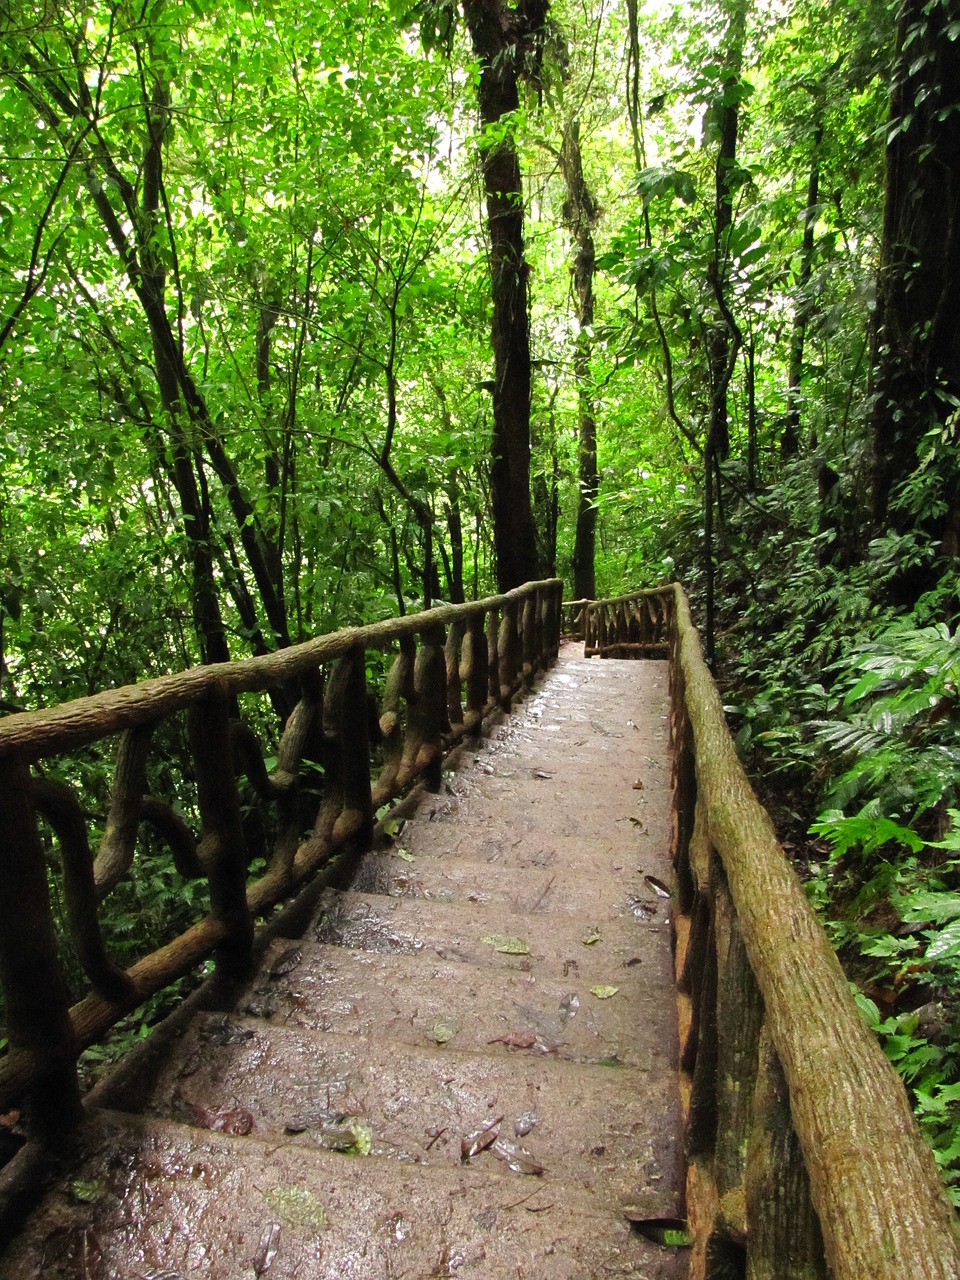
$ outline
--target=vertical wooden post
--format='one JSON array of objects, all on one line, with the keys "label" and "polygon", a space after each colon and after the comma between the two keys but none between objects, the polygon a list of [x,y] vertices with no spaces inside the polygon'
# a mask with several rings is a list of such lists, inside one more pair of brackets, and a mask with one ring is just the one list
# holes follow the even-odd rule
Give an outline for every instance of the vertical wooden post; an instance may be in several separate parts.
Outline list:
[{"label": "vertical wooden post", "polygon": [[499,672],[498,640],[500,620],[496,609],[491,609],[486,618],[486,641],[488,664],[488,678],[487,705],[491,707],[499,703],[501,695]]},{"label": "vertical wooden post", "polygon": [[446,705],[446,664],[444,652],[445,628],[438,623],[424,628],[414,670],[414,697],[408,708],[407,737],[404,749],[404,782],[422,772],[428,789],[439,792],[442,782],[442,735],[449,726]]},{"label": "vertical wooden post", "polygon": [[470,617],[464,639],[463,656],[463,674],[466,684],[466,705],[465,724],[469,732],[479,735],[488,694],[488,654],[484,617],[479,613]]},{"label": "vertical wooden post", "polygon": [[537,616],[537,603],[535,595],[531,594],[526,596],[523,602],[521,618],[521,633],[520,637],[522,654],[521,671],[524,685],[528,688],[532,685],[538,666],[539,650],[537,640],[536,620]]},{"label": "vertical wooden post", "polygon": [[713,919],[711,917],[703,956],[699,987],[691,993],[697,1007],[697,1039],[685,1143],[685,1153],[688,1159],[712,1156],[717,1134],[717,1073],[718,1051],[716,938]]},{"label": "vertical wooden post", "polygon": [[756,1087],[752,1101],[752,1121],[748,1145],[745,1192],[748,1241],[747,1280],[826,1280],[827,1272],[819,1221],[811,1201],[807,1172],[790,1116],[789,1092],[766,1025],[760,1033]]},{"label": "vertical wooden post", "polygon": [[543,621],[544,667],[552,666],[558,656],[561,637],[562,601],[563,590],[562,583],[556,582],[544,601],[546,610]]},{"label": "vertical wooden post", "polygon": [[672,794],[672,858],[677,878],[678,909],[685,915],[691,913],[694,897],[694,883],[690,857],[690,847],[693,834],[696,810],[696,774],[691,726],[683,706],[681,689],[681,701],[674,700],[675,718],[673,722],[674,734]]},{"label": "vertical wooden post", "polygon": [[465,630],[465,622],[458,617],[450,625],[445,646],[445,657],[448,719],[452,728],[463,725],[464,719],[461,697],[461,679],[460,650]]},{"label": "vertical wooden post", "polygon": [[252,969],[253,921],[246,899],[247,858],[233,758],[230,724],[231,697],[216,691],[193,705],[188,713],[188,731],[196,778],[202,829],[197,854],[209,883],[212,915],[226,928],[226,937],[217,949],[216,970],[230,980],[244,980]]},{"label": "vertical wooden post", "polygon": [[398,780],[403,764],[404,736],[402,719],[403,705],[414,697],[414,670],[416,655],[416,643],[413,635],[400,638],[400,651],[393,663],[387,677],[379,724],[382,737],[383,766],[374,791],[373,805],[378,807],[395,795],[399,785]]},{"label": "vertical wooden post", "polygon": [[337,773],[336,785],[340,800],[340,811],[335,820],[332,836],[335,843],[348,837],[359,845],[369,844],[373,830],[373,814],[370,775],[370,752],[367,728],[366,677],[365,651],[362,645],[355,645],[336,662],[329,680],[324,701],[324,730],[331,747]]},{"label": "vertical wooden post", "polygon": [[45,859],[32,802],[28,764],[14,757],[0,758],[0,975],[6,999],[8,1037],[12,1051],[25,1050],[35,1054],[42,1065],[24,1112],[28,1132],[38,1140],[57,1145],[69,1136],[81,1117],[80,1098],[75,1066],[78,1048],[69,1015],[69,997],[57,957],[57,942],[47,885]]},{"label": "vertical wooden post", "polygon": [[714,897],[714,911],[718,974],[717,993],[718,1052],[717,1069],[717,1135],[713,1163],[713,1171],[725,1234],[731,1242],[743,1246],[747,1235],[745,1188],[745,1165],[757,1071],[758,1044],[763,1017],[763,1002],[749,962],[728,888],[718,860]]},{"label": "vertical wooden post", "polygon": [[521,664],[518,622],[518,605],[516,600],[510,600],[504,605],[497,646],[499,666],[500,706],[506,713],[510,710],[512,698]]},{"label": "vertical wooden post", "polygon": [[277,796],[278,836],[268,869],[269,880],[279,894],[289,885],[303,825],[301,809],[301,772],[304,758],[313,740],[319,737],[322,702],[322,689],[319,671],[315,669],[301,677],[301,696],[288,718],[277,749],[277,765],[271,776],[272,785]]}]

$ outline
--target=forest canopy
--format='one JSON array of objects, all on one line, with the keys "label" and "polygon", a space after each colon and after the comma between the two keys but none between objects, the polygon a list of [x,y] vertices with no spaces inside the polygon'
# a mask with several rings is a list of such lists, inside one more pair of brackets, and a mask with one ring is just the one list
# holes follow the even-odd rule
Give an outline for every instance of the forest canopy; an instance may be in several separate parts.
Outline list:
[{"label": "forest canopy", "polygon": [[[594,5],[348,3],[329,10],[292,4],[162,3],[4,6],[0,179],[3,699],[28,707],[206,659],[260,652],[351,621],[490,590],[511,547],[520,549],[515,576],[560,571],[603,593],[706,567],[728,553],[702,555],[703,487],[721,485],[709,512],[728,540],[737,502],[757,511],[796,453],[836,480],[820,508],[824,543],[868,487],[870,326],[882,226],[884,134],[896,26],[886,6]],[[509,275],[518,291],[506,310],[527,329],[529,410],[497,364],[490,326],[498,285]],[[505,430],[526,437],[528,471],[499,496]],[[484,203],[510,183],[488,173],[510,153],[520,185],[494,217]],[[497,541],[497,528],[520,506],[528,491],[531,519]],[[496,241],[504,211],[516,213],[513,247]],[[497,23],[499,50],[485,47],[484,19]]]}]

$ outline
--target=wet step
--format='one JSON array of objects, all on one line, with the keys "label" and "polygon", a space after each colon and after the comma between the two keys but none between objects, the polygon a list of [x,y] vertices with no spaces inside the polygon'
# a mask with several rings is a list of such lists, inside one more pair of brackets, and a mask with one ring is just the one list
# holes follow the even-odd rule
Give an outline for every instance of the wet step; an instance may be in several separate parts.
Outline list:
[{"label": "wet step", "polygon": [[[375,894],[327,892],[322,900],[311,934],[315,940],[352,949],[424,955],[561,978],[575,975],[593,984],[618,986],[621,978],[640,965],[651,984],[668,993],[672,986],[669,922],[664,911],[650,919],[614,918],[598,922],[558,913],[519,913],[467,901],[448,903]],[[669,1027],[674,1015],[667,1004],[662,1022]]]},{"label": "wet step", "polygon": [[352,882],[353,891],[447,902],[465,901],[502,908],[517,914],[566,912],[594,921],[617,916],[645,921],[666,919],[670,894],[667,883],[647,869],[659,864],[648,847],[646,854],[633,847],[639,842],[625,835],[623,850],[611,850],[609,844],[588,840],[556,839],[508,862],[469,857],[415,853],[405,843],[396,849],[366,854]]},{"label": "wet step", "polygon": [[622,842],[645,830],[669,837],[669,829],[661,825],[669,809],[670,772],[643,765],[645,757],[630,756],[626,768],[612,769],[600,764],[578,768],[576,778],[570,779],[570,765],[544,754],[538,764],[513,771],[509,778],[486,777],[476,772],[461,775],[438,796],[424,798],[416,817],[403,833],[403,840],[424,851],[451,852],[470,844],[476,836],[487,842],[514,845],[520,840],[536,842],[561,837],[589,838],[601,833]]},{"label": "wet step", "polygon": [[100,1112],[87,1126],[84,1159],[71,1180],[49,1193],[42,1213],[4,1257],[3,1280],[94,1280],[163,1277],[167,1280],[367,1280],[455,1276],[459,1280],[565,1280],[617,1277],[681,1280],[685,1263],[682,1253],[653,1244],[630,1230],[619,1212],[597,1213],[593,1201],[577,1189],[555,1181],[469,1167],[443,1168],[356,1157],[301,1146],[284,1148],[271,1140],[205,1132],[170,1123]]},{"label": "wet step", "polygon": [[[573,1184],[598,1196],[598,1204],[614,1206],[643,1203],[657,1216],[678,1214],[677,1189],[682,1183],[675,1084],[668,1072],[649,1072],[635,1067],[587,1065],[540,1058],[421,1047],[328,1032],[285,1030],[258,1020],[208,1015],[197,1019],[184,1038],[179,1058],[162,1073],[145,1110],[150,1114],[205,1128],[223,1128],[313,1147],[340,1147],[391,1158],[399,1162],[460,1168],[464,1143],[495,1125],[526,1173]],[[503,1162],[488,1141],[473,1161],[492,1170]]]},{"label": "wet step", "polygon": [[265,1019],[282,1028],[337,1032],[434,1048],[438,1045],[512,1057],[532,1056],[670,1070],[676,1066],[676,1038],[638,1036],[638,1027],[661,1024],[665,994],[657,976],[652,982],[639,964],[618,975],[618,992],[602,1000],[590,991],[590,982],[577,974],[566,979],[444,960],[435,955],[355,951],[316,943],[278,941],[267,956],[262,974],[236,1003],[240,1013]]}]

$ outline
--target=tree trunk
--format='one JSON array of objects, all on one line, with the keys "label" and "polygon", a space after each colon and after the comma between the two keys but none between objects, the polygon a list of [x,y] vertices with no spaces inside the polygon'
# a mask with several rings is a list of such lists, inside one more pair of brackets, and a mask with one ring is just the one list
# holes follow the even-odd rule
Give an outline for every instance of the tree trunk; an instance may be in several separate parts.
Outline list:
[{"label": "tree trunk", "polygon": [[803,233],[797,282],[797,300],[790,346],[786,416],[780,444],[781,458],[795,457],[799,449],[803,361],[806,331],[812,310],[812,300],[808,294],[814,253],[814,231],[819,200],[820,156],[823,137],[823,125],[818,123],[814,130],[812,155],[803,223]]},{"label": "tree trunk", "polygon": [[705,646],[708,664],[714,665],[715,566],[714,545],[714,502],[720,498],[717,465],[727,458],[730,446],[727,392],[743,337],[726,300],[726,285],[730,254],[728,234],[733,221],[734,174],[739,124],[740,80],[745,33],[747,0],[731,0],[725,42],[726,53],[721,97],[713,107],[719,144],[716,158],[714,252],[707,269],[707,282],[720,316],[707,326],[705,341],[710,383],[710,415],[704,451],[704,562],[705,584]]},{"label": "tree trunk", "polygon": [[578,479],[579,495],[573,558],[574,596],[579,599],[592,599],[596,597],[595,568],[596,517],[599,482],[597,458],[597,432],[590,386],[590,361],[594,312],[593,282],[595,267],[595,250],[592,231],[601,213],[584,179],[579,134],[579,120],[573,119],[567,123],[561,154],[561,166],[566,186],[564,220],[577,249],[572,271],[577,301],[578,331],[574,362],[578,399]]},{"label": "tree trunk", "polygon": [[[931,519],[890,512],[895,489],[918,465],[918,451],[927,432],[953,419],[960,392],[960,212],[960,43],[951,34],[959,15],[956,3],[925,4],[925,0],[905,0],[900,16],[897,57],[893,72],[887,152],[886,193],[874,339],[872,382],[873,474],[872,507],[877,528],[904,528],[920,522],[933,536],[947,539],[947,549],[956,553],[956,532],[960,510],[960,481],[954,464],[941,474],[946,513]],[[939,458],[929,480],[938,474]]]},{"label": "tree trunk", "polygon": [[[483,150],[483,174],[487,208],[493,312],[492,341],[495,370],[493,397],[493,435],[491,469],[491,491],[498,587],[502,592],[539,577],[530,489],[530,434],[531,378],[527,288],[528,267],[524,257],[524,212],[521,173],[516,145],[508,130],[500,140]],[[464,0],[463,7],[475,53],[482,64],[477,96],[483,126],[494,126],[519,107],[518,83],[530,42],[542,31],[548,5],[544,0],[523,0],[513,9],[501,0]]]}]

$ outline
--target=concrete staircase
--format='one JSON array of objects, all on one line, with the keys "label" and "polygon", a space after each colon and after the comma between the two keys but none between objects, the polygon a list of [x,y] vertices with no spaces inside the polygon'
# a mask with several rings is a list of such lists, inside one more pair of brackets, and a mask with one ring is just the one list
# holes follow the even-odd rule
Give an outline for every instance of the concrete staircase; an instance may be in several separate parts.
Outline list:
[{"label": "concrete staircase", "polygon": [[684,1217],[674,989],[667,896],[670,822],[666,666],[658,662],[584,662],[567,651],[536,693],[487,740],[463,751],[440,795],[424,794],[407,822],[387,822],[392,842],[363,856],[349,891],[326,890],[304,938],[275,940],[255,978],[229,1011],[194,1016],[159,1068],[87,1122],[78,1166],[54,1186],[0,1266],[4,1280],[51,1277],[73,1280],[370,1280],[374,1278],[481,1277],[497,1280],[588,1280],[593,1277],[680,1278],[687,1268],[684,1251],[657,1241],[658,1223]]}]

